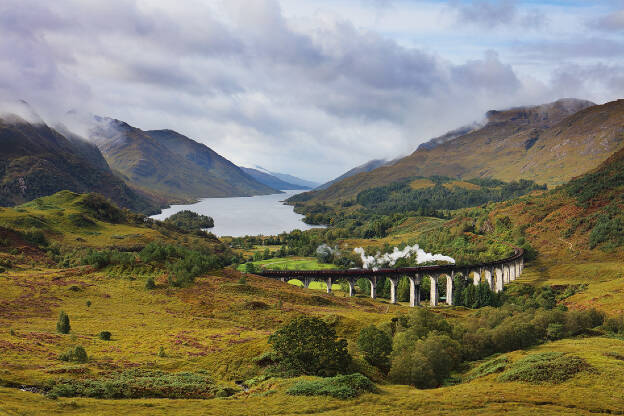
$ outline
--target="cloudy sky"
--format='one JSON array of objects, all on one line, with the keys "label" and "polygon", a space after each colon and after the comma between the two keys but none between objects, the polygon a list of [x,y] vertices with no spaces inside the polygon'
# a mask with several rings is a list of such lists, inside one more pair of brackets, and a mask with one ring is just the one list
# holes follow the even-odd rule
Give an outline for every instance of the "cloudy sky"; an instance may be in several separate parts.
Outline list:
[{"label": "cloudy sky", "polygon": [[256,165],[322,182],[372,158],[391,158],[412,152],[421,142],[459,126],[481,119],[488,109],[547,102],[563,97],[579,97],[602,103],[624,96],[624,1],[554,1],[281,0],[185,0],[181,1],[81,0],[1,0],[0,5],[0,102],[24,98],[51,123],[61,119],[65,112],[72,109],[121,119],[143,129],[171,128],[204,143],[236,163],[246,166]]}]

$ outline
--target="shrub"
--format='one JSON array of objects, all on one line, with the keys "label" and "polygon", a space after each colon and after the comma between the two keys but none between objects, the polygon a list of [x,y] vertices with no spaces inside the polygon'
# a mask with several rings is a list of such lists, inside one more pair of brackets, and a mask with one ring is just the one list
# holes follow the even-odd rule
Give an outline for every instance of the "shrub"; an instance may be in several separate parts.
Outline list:
[{"label": "shrub", "polygon": [[356,397],[365,392],[377,392],[376,385],[366,377],[356,372],[355,374],[331,377],[318,380],[305,380],[297,382],[287,390],[287,394],[293,395],[314,396],[320,395],[329,396],[340,399],[347,399]]},{"label": "shrub", "polygon": [[76,202],[76,205],[83,207],[95,218],[106,222],[115,223],[121,223],[126,219],[123,211],[116,206],[102,195],[94,193],[90,193],[85,195],[80,201]]},{"label": "shrub", "polygon": [[75,380],[58,380],[53,384],[49,393],[54,394],[59,397],[87,397],[111,399],[132,398],[159,398],[206,399],[214,397],[218,391],[229,388],[230,394],[235,391],[228,387],[216,385],[206,372],[200,371],[193,373],[166,373],[162,371],[133,369],[107,375],[97,379]]},{"label": "shrub", "polygon": [[262,354],[258,356],[253,358],[253,362],[257,365],[261,367],[265,367],[276,364],[276,357],[274,352],[273,351],[269,351]]},{"label": "shrub", "polygon": [[389,367],[389,356],[392,351],[392,341],[389,335],[385,332],[372,325],[361,330],[357,341],[359,349],[364,353],[364,357],[370,364],[385,370],[386,372]]},{"label": "shrub", "polygon": [[67,218],[71,224],[77,227],[83,228],[86,227],[90,227],[96,224],[95,223],[95,222],[86,216],[82,214],[78,213],[74,213],[67,216]]},{"label": "shrub", "polygon": [[555,323],[550,323],[547,328],[546,335],[549,340],[558,340],[564,338],[565,334],[565,329],[563,324]]},{"label": "shrub", "polygon": [[99,333],[98,337],[102,340],[109,341],[111,338],[111,332],[107,331],[103,331]]},{"label": "shrub", "polygon": [[505,372],[497,379],[500,381],[520,381],[534,383],[542,383],[546,382],[555,383],[561,383],[571,378],[578,373],[583,371],[592,370],[592,367],[581,358],[577,356],[554,352],[549,352],[545,353],[532,354],[516,362]]},{"label": "shrub", "polygon": [[85,363],[89,360],[85,349],[81,346],[76,346],[75,348],[67,351],[59,356],[59,359],[63,361],[68,361],[80,363]]},{"label": "shrub", "polygon": [[[545,339],[552,339],[548,334],[548,328],[552,325],[561,325],[561,336],[563,337],[566,335],[564,325],[566,318],[566,314],[562,310],[556,309],[547,310],[539,309],[535,313],[531,322],[535,327],[539,337]],[[553,326],[553,331],[555,330]]]},{"label": "shrub", "polygon": [[603,325],[604,329],[610,332],[615,333],[624,333],[624,316],[620,316],[619,318],[610,318],[606,320],[605,321]]},{"label": "shrub", "polygon": [[48,241],[44,233],[40,230],[32,228],[32,229],[22,232],[22,236],[24,240],[31,244],[39,246],[48,246]]},{"label": "shrub", "polygon": [[566,332],[571,336],[579,335],[590,329],[594,328],[603,324],[604,320],[604,313],[592,308],[592,309],[582,311],[578,310],[569,311],[566,315],[566,320],[565,324]]},{"label": "shrub", "polygon": [[469,381],[478,378],[486,376],[492,374],[502,372],[506,368],[509,363],[509,359],[505,356],[501,356],[490,360],[480,365],[471,371],[465,379],[465,381]]},{"label": "shrub", "polygon": [[68,315],[63,311],[61,311],[56,325],[57,332],[64,334],[68,334],[69,333],[71,329],[70,322]]},{"label": "shrub", "polygon": [[146,279],[145,288],[148,290],[152,290],[156,288],[156,285],[153,277],[148,277],[147,281]]},{"label": "shrub", "polygon": [[334,329],[321,319],[314,317],[298,317],[277,331],[268,338],[275,352],[276,360],[285,372],[294,375],[300,375],[305,374],[309,375],[330,376],[346,372],[351,360],[350,356],[347,351],[347,340],[338,339]]},{"label": "shrub", "polygon": [[93,303],[89,300],[86,301],[86,306],[89,308],[92,304]]}]

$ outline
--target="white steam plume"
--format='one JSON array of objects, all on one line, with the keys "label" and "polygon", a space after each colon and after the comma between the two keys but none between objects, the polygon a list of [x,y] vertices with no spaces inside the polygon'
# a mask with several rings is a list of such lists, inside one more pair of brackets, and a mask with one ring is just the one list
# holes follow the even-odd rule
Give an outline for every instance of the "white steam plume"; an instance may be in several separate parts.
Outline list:
[{"label": "white steam plume", "polygon": [[404,258],[416,254],[416,263],[420,264],[433,261],[445,261],[451,263],[455,263],[454,259],[446,255],[428,253],[423,250],[416,244],[412,246],[407,246],[400,251],[396,246],[391,253],[386,253],[382,255],[378,252],[375,256],[366,255],[364,249],[360,247],[354,249],[354,252],[361,256],[363,267],[369,269],[367,268],[377,269],[386,266],[393,267],[400,258]]}]

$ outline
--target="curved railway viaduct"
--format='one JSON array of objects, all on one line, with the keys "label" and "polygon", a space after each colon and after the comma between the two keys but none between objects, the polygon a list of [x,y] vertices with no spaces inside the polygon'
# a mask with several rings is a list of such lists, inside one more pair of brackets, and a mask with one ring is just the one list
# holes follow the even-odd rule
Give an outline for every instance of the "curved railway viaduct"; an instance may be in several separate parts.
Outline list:
[{"label": "curved railway viaduct", "polygon": [[[453,293],[453,278],[460,275],[465,279],[471,279],[476,286],[481,282],[486,282],[493,291],[498,292],[502,291],[505,284],[513,281],[522,274],[524,263],[524,251],[518,247],[512,256],[501,260],[486,263],[471,265],[457,265],[453,264],[398,268],[373,269],[319,270],[264,270],[256,274],[269,278],[279,279],[285,282],[292,279],[299,279],[307,289],[311,281],[321,281],[327,283],[327,292],[331,293],[332,284],[340,280],[348,281],[349,287],[349,297],[354,295],[356,280],[362,278],[369,279],[371,298],[376,299],[377,284],[378,278],[385,277],[391,282],[390,303],[397,303],[397,287],[400,276],[406,276],[410,281],[410,306],[414,307],[420,304],[420,288],[423,277],[428,276],[431,282],[430,289],[430,306],[437,306],[439,302],[438,287],[440,278],[446,278],[446,293]],[[446,304],[452,305],[452,296],[446,296]]]}]

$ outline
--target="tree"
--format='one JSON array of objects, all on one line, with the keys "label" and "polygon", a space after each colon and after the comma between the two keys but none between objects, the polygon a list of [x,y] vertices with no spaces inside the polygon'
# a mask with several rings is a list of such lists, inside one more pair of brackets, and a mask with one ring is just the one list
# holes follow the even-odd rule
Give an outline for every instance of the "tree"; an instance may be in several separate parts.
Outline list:
[{"label": "tree", "polygon": [[430,362],[423,354],[417,351],[405,351],[404,353],[396,355],[392,361],[392,366],[389,374],[389,378],[393,383],[412,385],[418,388],[430,388],[436,386],[436,380],[434,372]]},{"label": "tree", "polygon": [[404,276],[399,279],[399,281],[397,287],[397,292],[398,300],[404,302],[409,301],[410,295],[410,286],[409,279]]},{"label": "tree", "polygon": [[269,342],[272,346],[276,356],[276,360],[285,372],[292,375],[304,375],[331,376],[346,372],[351,361],[351,357],[347,351],[347,340],[337,338],[335,330],[322,320],[315,317],[298,317],[277,331],[269,337]]},{"label": "tree", "polygon": [[357,279],[356,284],[358,288],[358,292],[359,292],[365,295],[370,295],[370,282],[368,279],[364,278],[361,278]]},{"label": "tree", "polygon": [[256,273],[256,268],[255,264],[251,262],[247,262],[245,265],[245,272],[248,273]]},{"label": "tree", "polygon": [[65,334],[69,333],[71,329],[70,322],[68,315],[63,311],[61,311],[57,323],[56,328],[59,333]]},{"label": "tree", "polygon": [[183,210],[171,216],[164,221],[165,223],[172,224],[181,229],[189,232],[214,227],[214,221],[212,217],[198,214],[189,210]]},{"label": "tree", "polygon": [[389,356],[392,351],[392,340],[388,334],[372,325],[361,330],[357,341],[359,349],[364,353],[364,357],[370,364],[379,368],[387,372],[390,363]]}]

